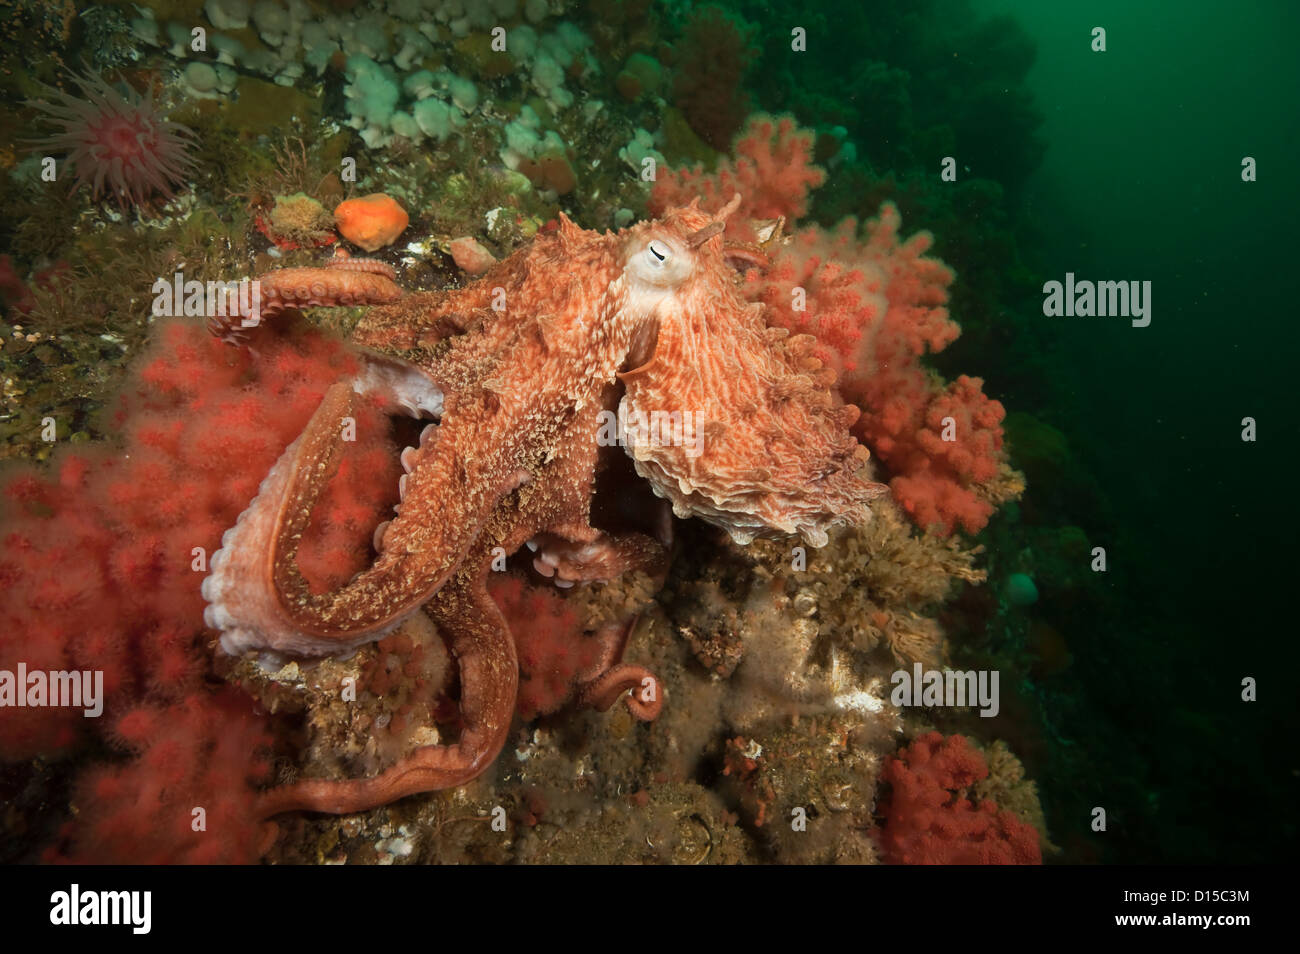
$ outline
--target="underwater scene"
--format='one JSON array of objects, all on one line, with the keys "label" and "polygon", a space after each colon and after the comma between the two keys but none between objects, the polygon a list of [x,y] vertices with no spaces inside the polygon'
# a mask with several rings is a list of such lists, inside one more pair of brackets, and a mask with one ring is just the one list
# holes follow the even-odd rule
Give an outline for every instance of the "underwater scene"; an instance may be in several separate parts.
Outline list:
[{"label": "underwater scene", "polygon": [[1009,0],[0,0],[0,859],[9,864],[1141,865],[1274,863],[1294,858],[1298,785],[1295,625],[1284,622],[1296,576],[1297,342],[1295,295],[1300,4]]}]

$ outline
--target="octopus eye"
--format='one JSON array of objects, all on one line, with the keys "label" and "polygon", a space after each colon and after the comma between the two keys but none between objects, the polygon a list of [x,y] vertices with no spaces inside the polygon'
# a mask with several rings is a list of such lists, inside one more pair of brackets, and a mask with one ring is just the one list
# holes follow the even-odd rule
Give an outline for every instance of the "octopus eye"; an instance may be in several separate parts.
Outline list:
[{"label": "octopus eye", "polygon": [[662,267],[671,256],[671,251],[667,245],[658,241],[651,241],[648,245],[646,250],[648,259],[651,265],[655,267]]}]

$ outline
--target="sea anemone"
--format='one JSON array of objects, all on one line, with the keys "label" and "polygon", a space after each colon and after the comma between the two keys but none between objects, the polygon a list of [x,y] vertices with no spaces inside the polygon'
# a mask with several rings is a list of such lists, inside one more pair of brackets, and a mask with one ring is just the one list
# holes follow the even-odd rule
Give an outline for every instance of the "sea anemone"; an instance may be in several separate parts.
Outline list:
[{"label": "sea anemone", "polygon": [[155,193],[169,199],[193,166],[193,160],[185,153],[194,135],[185,127],[165,120],[155,111],[151,91],[141,95],[123,81],[121,90],[96,76],[86,75],[72,77],[82,93],[82,99],[52,87],[43,87],[44,99],[28,102],[58,127],[55,134],[32,143],[37,150],[64,153],[76,177],[71,191],[90,183],[94,201],[111,192],[122,209],[145,207]]}]

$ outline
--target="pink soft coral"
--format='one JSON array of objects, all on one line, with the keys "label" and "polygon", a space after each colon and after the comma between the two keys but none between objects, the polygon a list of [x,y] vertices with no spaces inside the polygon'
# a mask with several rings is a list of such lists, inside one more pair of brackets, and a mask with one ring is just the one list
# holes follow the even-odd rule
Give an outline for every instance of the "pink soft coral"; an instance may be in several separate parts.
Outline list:
[{"label": "pink soft coral", "polygon": [[815,138],[811,132],[799,129],[790,116],[773,117],[758,113],[750,118],[743,133],[734,144],[735,159],[721,158],[714,173],[706,173],[699,164],[692,169],[667,170],[652,189],[648,205],[650,212],[656,216],[699,197],[704,210],[716,212],[739,191],[742,198],[740,208],[728,219],[726,236],[730,241],[752,242],[757,238],[752,222],[783,217],[792,221],[807,214],[809,192],[825,181],[825,172],[811,162]]},{"label": "pink soft coral", "polygon": [[[924,231],[901,241],[899,210],[889,202],[862,229],[852,217],[831,230],[806,225],[772,250],[769,266],[749,268],[744,276],[744,295],[767,306],[768,324],[816,337],[815,357],[835,371],[841,396],[864,411],[854,431],[889,472],[895,496],[918,525],[946,534],[960,528],[973,534],[984,527],[994,508],[980,491],[997,474],[1002,454],[1002,405],[983,396],[980,379],[963,377],[948,385],[923,366],[921,356],[945,349],[961,332],[945,308],[954,272],[927,254],[934,240]],[[697,169],[671,172],[654,187],[650,204],[652,211],[699,197],[704,208],[715,212],[739,191],[742,205],[728,220],[726,236],[733,243],[753,243],[758,237],[753,221],[783,216],[793,221],[807,212],[810,190],[821,184],[825,174],[812,163],[812,135],[797,128],[789,117],[756,116],[736,144],[736,161],[723,160],[712,175]]]},{"label": "pink soft coral", "polygon": [[885,860],[895,864],[1041,864],[1041,852],[1038,834],[1035,828],[986,800],[976,807],[963,794],[976,782],[988,777],[987,763],[964,736],[956,735],[946,738],[936,731],[921,737],[885,764],[884,779],[891,787],[879,806],[886,820],[878,835]]},{"label": "pink soft coral", "polygon": [[972,534],[982,529],[994,509],[978,490],[996,476],[1001,458],[1003,407],[983,395],[981,380],[964,376],[947,386],[919,361],[924,354],[942,350],[961,333],[945,307],[953,271],[926,254],[933,241],[927,232],[899,241],[900,215],[888,202],[860,234],[856,221],[850,218],[828,233],[813,226],[802,230],[777,251],[769,270],[750,269],[745,279],[748,295],[770,306],[769,323],[818,338],[818,358],[837,371],[841,396],[863,409],[854,431],[889,471],[894,495],[919,526],[948,534],[959,527]]},{"label": "pink soft coral", "polygon": [[270,762],[257,754],[270,748],[270,737],[248,698],[234,689],[213,693],[195,693],[165,708],[146,705],[130,710],[118,720],[113,736],[118,745],[136,756],[122,765],[93,767],[81,776],[72,799],[80,814],[62,830],[59,843],[45,851],[45,861],[80,863],[221,864],[251,862],[268,849],[278,832],[274,824],[261,821],[255,808],[255,785],[269,780]]},{"label": "pink soft coral", "polygon": [[[103,671],[105,710],[100,718],[85,718],[79,708],[13,708],[0,721],[0,759],[67,753],[94,734],[109,742],[126,760],[84,774],[73,800],[81,812],[49,857],[89,861],[253,861],[267,843],[253,810],[253,783],[265,777],[265,725],[248,698],[234,689],[213,690],[200,589],[207,561],[281,451],[300,432],[329,385],[356,369],[355,357],[340,343],[313,332],[267,338],[257,355],[223,345],[198,324],[160,324],[155,339],[110,416],[120,441],[58,451],[48,471],[24,469],[6,475],[0,570],[0,669]],[[357,414],[357,440],[332,481],[300,552],[300,563],[312,583],[345,580],[368,556],[369,533],[396,486],[397,460],[382,411],[368,406]],[[206,831],[194,831],[193,808],[206,808]]]},{"label": "pink soft coral", "polygon": [[556,711],[572,698],[578,683],[600,659],[601,647],[596,639],[584,634],[582,622],[561,596],[551,591],[527,585],[522,579],[512,575],[493,578],[489,585],[490,592],[508,621],[515,640],[521,673],[516,710],[525,721]]},{"label": "pink soft coral", "polygon": [[954,524],[973,534],[984,527],[995,508],[974,489],[993,480],[997,474],[1002,444],[1003,405],[982,394],[982,380],[963,375],[940,391],[931,390],[927,402],[922,407],[903,405],[897,418],[888,414],[863,416],[863,436],[898,475],[890,483],[896,499],[919,526],[951,529]]}]

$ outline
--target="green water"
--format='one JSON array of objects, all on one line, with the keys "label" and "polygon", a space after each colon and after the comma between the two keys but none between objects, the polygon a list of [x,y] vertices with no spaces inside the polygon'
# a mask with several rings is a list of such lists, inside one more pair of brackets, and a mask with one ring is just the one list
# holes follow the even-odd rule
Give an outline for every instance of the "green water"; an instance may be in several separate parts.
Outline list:
[{"label": "green water", "polygon": [[[1052,325],[1058,348],[1042,367],[1055,385],[1056,415],[1103,488],[1118,530],[1112,573],[1122,599],[1093,632],[1079,633],[1082,691],[1092,700],[1091,716],[1132,747],[1111,761],[1117,775],[1131,770],[1155,807],[1144,820],[1161,859],[1277,859],[1295,837],[1296,759],[1285,742],[1296,722],[1293,626],[1286,621],[1295,577],[1291,538],[1297,512],[1292,486],[1298,438],[1293,380],[1300,353],[1294,306],[1294,222],[1300,201],[1293,160],[1300,143],[1300,72],[1290,44],[1300,24],[1300,8],[1288,3],[990,3],[983,8],[1013,14],[1038,44],[1038,59],[1027,80],[1044,112],[1044,163],[1025,189],[1024,217],[1040,238],[1035,265],[1046,274],[1148,279],[1153,283],[1152,324],[1139,330],[1118,319],[1020,317]],[[1250,675],[1259,678],[1259,702],[1240,702],[1240,681]],[[1104,803],[1115,785],[1101,756],[1096,799]],[[1095,25],[1107,28],[1107,52],[1093,53],[1087,40]],[[1249,155],[1259,164],[1257,182],[1242,182],[1241,163]],[[1242,420],[1258,421],[1258,441],[1242,442]]]},{"label": "green water", "polygon": [[[1061,432],[1071,451],[1067,473],[1028,466],[1030,484],[1012,540],[1034,525],[1074,524],[1107,549],[1107,576],[1084,606],[1056,602],[1050,578],[1035,613],[1063,633],[1074,661],[1068,670],[1036,686],[1046,742],[1030,760],[1047,802],[1049,822],[1073,861],[1243,861],[1282,858],[1294,841],[1297,761],[1287,742],[1297,722],[1294,626],[1286,621],[1294,584],[1295,466],[1299,438],[1293,382],[1300,355],[1294,298],[1294,224],[1300,204],[1294,157],[1300,147],[1300,69],[1293,51],[1300,9],[1292,3],[979,1],[967,3],[809,5],[808,22],[837,24],[830,54],[782,89],[765,88],[769,100],[840,123],[847,102],[861,153],[875,171],[935,178],[941,149],[924,135],[927,124],[953,126],[963,177],[996,180],[1005,190],[996,215],[964,223],[993,237],[959,244],[924,208],[904,209],[908,225],[934,228],[937,252],[958,271],[952,311],[966,333],[934,362],[948,373],[980,374],[1009,411],[1028,412]],[[1042,282],[1082,279],[1151,282],[1151,324],[1139,328],[1123,317],[1045,317]],[[852,80],[866,59],[904,70],[905,80],[868,86]],[[1020,260],[991,250],[1005,224]],[[1107,833],[1089,830],[1094,807],[1108,809]],[[1258,679],[1258,702],[1242,702],[1242,679]],[[1257,421],[1257,441],[1241,440],[1246,417]],[[1241,178],[1246,156],[1256,161],[1256,181]],[[741,4],[750,18],[763,16],[763,4]],[[1093,49],[1097,27],[1105,29],[1105,52]],[[806,95],[811,82],[827,100]],[[836,75],[845,101],[834,101]]]}]

